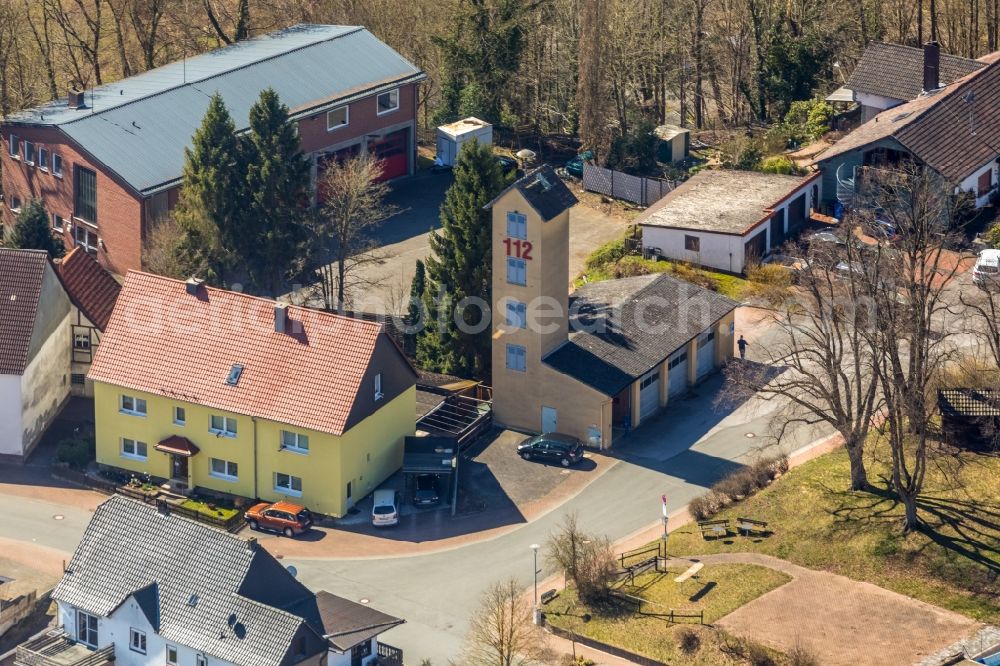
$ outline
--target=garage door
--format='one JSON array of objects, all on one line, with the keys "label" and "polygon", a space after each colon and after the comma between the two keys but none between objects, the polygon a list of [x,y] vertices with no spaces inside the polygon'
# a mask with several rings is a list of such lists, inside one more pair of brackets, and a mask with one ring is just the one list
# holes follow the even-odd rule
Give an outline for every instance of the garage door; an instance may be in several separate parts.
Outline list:
[{"label": "garage door", "polygon": [[710,373],[714,368],[714,357],[715,353],[714,346],[714,339],[715,335],[714,330],[702,334],[698,340],[697,377],[700,379]]},{"label": "garage door", "polygon": [[407,175],[409,171],[408,138],[408,130],[404,129],[389,134],[369,144],[369,153],[383,162],[383,174],[380,180],[385,181]]},{"label": "garage door", "polygon": [[659,405],[659,369],[657,368],[640,378],[640,422],[644,420],[658,409]]},{"label": "garage door", "polygon": [[687,379],[688,375],[688,359],[687,350],[675,353],[668,360],[668,392],[669,396],[675,396],[685,391],[688,383]]}]

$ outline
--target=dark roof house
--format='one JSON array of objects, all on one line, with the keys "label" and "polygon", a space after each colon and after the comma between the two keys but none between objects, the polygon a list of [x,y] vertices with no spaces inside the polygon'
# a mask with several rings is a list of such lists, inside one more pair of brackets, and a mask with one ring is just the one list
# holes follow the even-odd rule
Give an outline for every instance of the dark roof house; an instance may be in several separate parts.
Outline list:
[{"label": "dark roof house", "polygon": [[[925,53],[923,49],[898,44],[877,42],[868,45],[844,87],[858,93],[876,95],[904,102],[917,98],[924,90],[924,73]],[[984,62],[947,54],[939,54],[938,85],[947,85],[985,66]]]},{"label": "dark roof house", "polygon": [[21,375],[46,336],[44,331],[38,331],[36,321],[45,273],[49,264],[47,252],[40,250],[17,250],[0,248],[0,374]]}]

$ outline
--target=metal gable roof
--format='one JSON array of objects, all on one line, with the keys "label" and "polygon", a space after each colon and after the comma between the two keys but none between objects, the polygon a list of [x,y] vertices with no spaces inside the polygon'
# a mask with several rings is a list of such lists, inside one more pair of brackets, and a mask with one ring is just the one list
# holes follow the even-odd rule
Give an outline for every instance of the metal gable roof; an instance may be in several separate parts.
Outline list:
[{"label": "metal gable roof", "polygon": [[55,126],[141,194],[180,179],[185,149],[202,120],[212,94],[219,93],[223,98],[238,128],[247,128],[249,110],[265,86],[271,86],[290,110],[305,109],[320,100],[336,100],[396,82],[424,79],[423,72],[361,26],[298,25],[255,39],[242,42],[87,91],[85,109],[70,109],[63,100],[8,116],[4,122]]}]

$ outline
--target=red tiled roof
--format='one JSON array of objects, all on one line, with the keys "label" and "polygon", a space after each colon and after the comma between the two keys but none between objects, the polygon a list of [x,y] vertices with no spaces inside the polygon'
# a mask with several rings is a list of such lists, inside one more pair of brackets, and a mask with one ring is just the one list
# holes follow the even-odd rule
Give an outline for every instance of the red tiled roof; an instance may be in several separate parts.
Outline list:
[{"label": "red tiled roof", "polygon": [[155,445],[154,449],[164,452],[189,457],[193,456],[200,452],[199,448],[187,438],[176,435],[172,435]]},{"label": "red tiled roof", "polygon": [[107,326],[121,287],[111,274],[78,245],[64,257],[57,265],[59,276],[71,300],[96,327],[103,331]]},{"label": "red tiled roof", "polygon": [[[185,282],[135,271],[129,272],[88,376],[94,380],[224,410],[338,435],[343,433],[361,382],[383,329],[381,324],[293,306],[287,308],[290,332],[275,332],[274,319],[275,301],[213,288],[200,287],[196,295],[188,294]],[[236,364],[244,367],[235,386],[226,381]]]},{"label": "red tiled roof", "polygon": [[26,367],[48,255],[45,251],[0,248],[0,374],[22,375]]}]

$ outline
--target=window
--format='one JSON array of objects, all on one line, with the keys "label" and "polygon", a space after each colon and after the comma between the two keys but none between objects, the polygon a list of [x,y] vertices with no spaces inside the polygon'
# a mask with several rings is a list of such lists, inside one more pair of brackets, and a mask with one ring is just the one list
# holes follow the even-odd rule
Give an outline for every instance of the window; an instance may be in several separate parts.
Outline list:
[{"label": "window", "polygon": [[518,259],[513,257],[507,257],[507,282],[511,284],[520,285],[526,285],[526,261],[522,259]]},{"label": "window", "polygon": [[380,115],[394,111],[399,108],[399,90],[395,89],[378,95],[377,100],[377,113]]},{"label": "window", "polygon": [[238,480],[238,467],[237,463],[215,458],[210,458],[210,475],[214,477],[221,478],[228,480]]},{"label": "window", "polygon": [[977,186],[977,196],[981,197],[984,196],[993,189],[993,185],[992,180],[993,172],[992,167],[979,176]]},{"label": "window", "polygon": [[85,221],[95,224],[97,223],[96,206],[96,175],[94,171],[81,167],[77,165],[74,169],[74,216]]},{"label": "window", "polygon": [[18,159],[20,150],[19,140],[17,136],[11,133],[8,138],[8,142],[9,154],[13,159]]},{"label": "window", "polygon": [[81,224],[74,225],[74,238],[76,245],[81,247],[89,254],[96,255],[98,247],[98,237],[95,231]]},{"label": "window", "polygon": [[10,198],[9,208],[15,213],[20,212],[21,206],[21,201],[19,197],[13,194]]},{"label": "window", "polygon": [[382,374],[378,373],[375,377],[374,382],[374,399],[377,401],[382,399],[384,395],[382,389]]},{"label": "window", "polygon": [[71,373],[71,384],[74,385],[84,386],[86,383],[86,375],[81,373]]},{"label": "window", "polygon": [[302,492],[302,478],[278,472],[280,473],[275,473],[274,491],[290,495],[300,496]]},{"label": "window", "polygon": [[305,636],[301,636],[296,639],[295,646],[295,652],[297,656],[306,656],[307,642]]},{"label": "window", "polygon": [[524,372],[526,369],[526,349],[524,346],[508,344],[506,347],[506,367],[509,369]]},{"label": "window", "polygon": [[166,662],[168,666],[177,666],[178,662],[178,650],[175,646],[167,645],[166,648]]},{"label": "window", "polygon": [[281,431],[281,444],[282,448],[297,452],[308,453],[309,449],[309,440],[308,436],[288,431]]},{"label": "window", "polygon": [[198,654],[196,657],[196,666],[207,666],[208,663],[206,655]]},{"label": "window", "polygon": [[96,648],[98,644],[98,618],[83,611],[77,610],[76,617],[77,640],[82,643],[91,647]]},{"label": "window", "polygon": [[46,148],[40,147],[38,149],[38,165],[40,169],[44,171],[48,171],[49,159],[49,152]]},{"label": "window", "polygon": [[509,327],[526,328],[526,304],[515,301],[506,301],[506,322]]},{"label": "window", "polygon": [[688,353],[684,352],[669,360],[668,365],[668,369],[672,369],[678,366],[683,363],[687,361],[687,354]]},{"label": "window", "polygon": [[57,154],[52,154],[52,173],[57,176],[62,177],[63,173],[63,164],[61,155]]},{"label": "window", "polygon": [[122,456],[125,457],[146,460],[147,458],[147,444],[142,442],[127,438],[122,438]]},{"label": "window", "polygon": [[89,331],[74,332],[74,349],[81,350],[89,350],[91,347],[91,337]]},{"label": "window", "polygon": [[686,251],[700,252],[700,238],[696,236],[686,235],[684,237],[684,245]]},{"label": "window", "polygon": [[23,145],[24,155],[23,155],[25,163],[30,165],[34,165],[36,156],[35,151],[35,144],[29,141],[25,140]]},{"label": "window", "polygon": [[237,422],[235,418],[216,415],[211,415],[210,420],[210,426],[209,431],[221,436],[234,437],[237,435]]},{"label": "window", "polygon": [[340,107],[335,108],[327,112],[327,130],[332,131],[349,124],[349,106],[345,105]]},{"label": "window", "polygon": [[146,634],[143,632],[134,628],[130,628],[130,650],[143,654],[146,654],[147,650],[146,639]]},{"label": "window", "polygon": [[61,215],[53,213],[51,216],[52,220],[52,225],[53,229],[62,232],[64,229],[64,219]]},{"label": "window", "polygon": [[173,424],[182,426],[186,424],[186,411],[184,407],[174,407]]},{"label": "window", "polygon": [[351,655],[353,660],[361,660],[371,655],[372,653],[371,647],[372,643],[371,639],[369,639],[352,647]]},{"label": "window", "polygon": [[526,216],[516,212],[507,212],[507,236],[520,239],[526,239],[527,235],[526,224]]},{"label": "window", "polygon": [[120,402],[120,411],[127,414],[143,416],[147,415],[147,404],[145,399],[137,398],[126,395],[121,395]]}]

